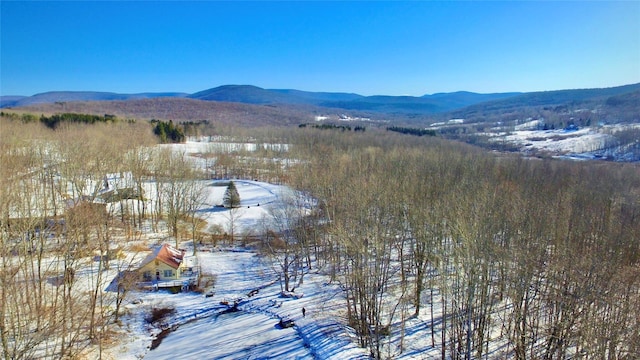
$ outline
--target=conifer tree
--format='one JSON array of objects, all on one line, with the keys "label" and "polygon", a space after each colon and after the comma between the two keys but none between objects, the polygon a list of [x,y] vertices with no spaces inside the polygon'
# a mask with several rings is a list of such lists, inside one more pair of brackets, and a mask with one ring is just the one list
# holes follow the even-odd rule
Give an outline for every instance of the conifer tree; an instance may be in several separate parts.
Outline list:
[{"label": "conifer tree", "polygon": [[233,181],[230,181],[228,186],[225,192],[223,200],[224,206],[228,208],[234,208],[239,206],[240,204],[240,197],[236,187]]}]

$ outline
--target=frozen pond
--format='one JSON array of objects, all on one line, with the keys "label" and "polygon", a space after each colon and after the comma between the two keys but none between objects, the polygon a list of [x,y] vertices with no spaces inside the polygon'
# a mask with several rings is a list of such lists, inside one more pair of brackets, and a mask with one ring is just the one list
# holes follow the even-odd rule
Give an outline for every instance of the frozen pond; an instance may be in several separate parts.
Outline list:
[{"label": "frozen pond", "polygon": [[228,313],[201,319],[182,326],[165,337],[157,348],[148,352],[144,358],[152,360],[197,359],[309,359],[314,358],[293,327],[283,329],[277,326],[279,320],[259,313],[240,312]]}]

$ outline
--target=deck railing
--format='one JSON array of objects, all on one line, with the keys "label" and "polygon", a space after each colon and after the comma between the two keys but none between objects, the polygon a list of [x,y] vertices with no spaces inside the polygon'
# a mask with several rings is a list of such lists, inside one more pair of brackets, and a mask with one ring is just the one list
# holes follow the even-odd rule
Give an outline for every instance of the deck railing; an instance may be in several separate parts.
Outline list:
[{"label": "deck railing", "polygon": [[164,280],[150,281],[138,282],[138,286],[142,288],[165,288],[176,287],[189,286],[195,284],[196,278],[192,276],[188,277],[182,277],[181,279],[171,280]]}]

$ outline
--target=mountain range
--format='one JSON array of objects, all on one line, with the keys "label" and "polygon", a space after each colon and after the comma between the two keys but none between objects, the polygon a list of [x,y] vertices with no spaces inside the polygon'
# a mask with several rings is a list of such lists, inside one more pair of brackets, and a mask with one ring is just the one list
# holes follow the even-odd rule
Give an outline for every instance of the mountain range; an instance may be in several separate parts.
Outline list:
[{"label": "mountain range", "polygon": [[224,85],[191,94],[176,92],[125,94],[107,92],[61,91],[47,92],[29,96],[1,96],[0,107],[7,108],[19,108],[47,104],[68,105],[79,102],[139,101],[147,99],[155,99],[151,103],[156,104],[163,99],[180,99],[211,102],[219,102],[269,106],[292,106],[298,109],[307,108],[317,111],[322,108],[369,114],[416,116],[438,115],[467,117],[471,114],[487,113],[493,111],[508,111],[512,109],[535,106],[554,106],[566,104],[576,104],[596,100],[603,103],[625,103],[635,109],[640,90],[640,83],[609,88],[566,90],[521,93],[517,92],[483,94],[464,91],[417,96],[389,96],[385,95],[365,96],[353,93],[333,92],[313,92],[290,89],[266,89],[250,85]]},{"label": "mountain range", "polygon": [[61,102],[86,101],[106,101],[121,100],[142,99],[164,97],[185,97],[189,94],[176,92],[156,93],[123,94],[108,92],[84,91],[53,91],[36,94],[31,96],[4,96],[0,97],[0,108],[13,107],[22,107],[37,104],[43,104]]},{"label": "mountain range", "polygon": [[0,107],[23,107],[37,104],[71,102],[78,101],[104,101],[145,99],[167,97],[176,97],[210,101],[231,102],[248,104],[265,105],[285,104],[292,105],[309,105],[339,109],[388,113],[396,112],[402,113],[430,114],[448,111],[487,101],[508,98],[522,94],[515,93],[481,94],[463,91],[450,93],[440,93],[418,97],[410,96],[389,96],[383,95],[367,96],[351,93],[329,92],[313,92],[290,89],[265,89],[250,85],[225,85],[190,94],[174,92],[168,93],[153,93],[123,94],[107,92],[57,91],[41,93],[31,96],[5,96],[1,98]]},{"label": "mountain range", "polygon": [[508,98],[521,94],[519,93],[480,94],[469,92],[440,93],[418,97],[410,96],[389,96],[385,95],[365,96],[353,93],[313,92],[289,89],[264,89],[259,87],[247,85],[226,85],[188,95],[194,99],[214,101],[237,102],[255,104],[300,104],[339,109],[391,113],[395,112],[404,113],[429,114],[448,111],[487,101]]}]

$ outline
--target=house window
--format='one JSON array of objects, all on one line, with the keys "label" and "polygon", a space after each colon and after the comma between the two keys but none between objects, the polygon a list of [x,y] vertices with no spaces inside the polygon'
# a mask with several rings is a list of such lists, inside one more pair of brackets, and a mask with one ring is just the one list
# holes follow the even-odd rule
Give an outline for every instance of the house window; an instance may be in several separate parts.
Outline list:
[{"label": "house window", "polygon": [[173,271],[171,270],[164,270],[164,277],[166,278],[173,277]]},{"label": "house window", "polygon": [[151,276],[151,271],[145,271],[143,274],[143,276],[146,281],[150,281],[152,277]]}]

